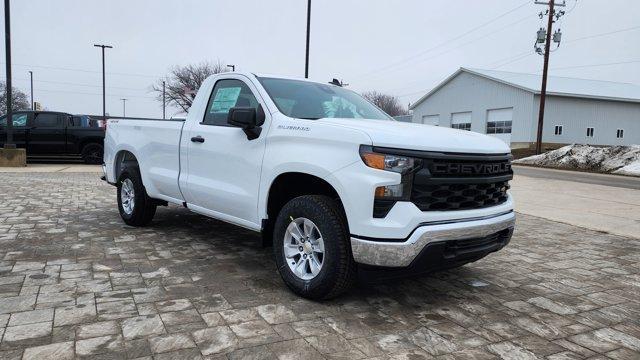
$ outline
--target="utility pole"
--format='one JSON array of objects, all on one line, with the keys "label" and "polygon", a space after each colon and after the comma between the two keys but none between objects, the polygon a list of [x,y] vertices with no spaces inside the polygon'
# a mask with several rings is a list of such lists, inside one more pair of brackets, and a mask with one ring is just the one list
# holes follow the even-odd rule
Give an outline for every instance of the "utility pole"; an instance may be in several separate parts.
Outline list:
[{"label": "utility pole", "polygon": [[311,0],[308,0],[307,9],[307,19],[306,40],[306,45],[305,66],[305,78],[308,78],[309,72],[309,53],[310,35],[310,31],[311,9]]},{"label": "utility pole", "polygon": [[[549,7],[547,14],[548,18],[546,33],[542,27],[538,32],[538,36],[534,45],[537,53],[544,56],[544,61],[542,78],[538,124],[536,142],[536,154],[541,154],[542,150],[542,141],[546,95],[549,60],[551,50],[550,48],[551,38],[553,29],[554,18],[558,19],[565,13],[563,12],[556,14],[555,11],[555,7],[559,6],[563,7],[566,6],[565,1],[561,4],[555,4],[555,0],[549,0],[548,3],[539,1],[535,1],[535,4],[544,5]],[[554,40],[559,46],[560,42],[561,34],[558,30],[558,35],[554,34]],[[544,42],[544,51],[538,47],[538,44]],[[540,18],[543,18],[543,12],[540,13]]]},{"label": "utility pole", "polygon": [[6,94],[7,98],[6,103],[7,108],[6,113],[7,124],[6,126],[7,138],[3,148],[10,149],[15,149],[16,146],[13,142],[13,132],[12,109],[12,86],[11,79],[12,81],[11,68],[11,52],[10,29],[10,0],[4,0],[5,24],[5,36],[6,58]]},{"label": "utility pole", "polygon": [[30,77],[30,91],[31,105],[31,109],[34,110],[35,110],[34,102],[33,89],[33,71],[29,71]]},{"label": "utility pole", "polygon": [[129,99],[123,98],[119,99],[122,100],[123,104],[123,118],[126,117],[126,101]]},{"label": "utility pole", "polygon": [[112,46],[101,44],[94,44],[94,47],[100,47],[102,51],[102,75],[103,105],[103,120],[107,121],[106,120],[106,100],[105,79],[105,48],[113,48]]},{"label": "utility pole", "polygon": [[233,73],[234,71],[235,73],[235,64],[230,64],[226,65],[226,66],[231,68]]},{"label": "utility pole", "polygon": [[162,84],[162,90],[163,108],[163,119],[166,119],[166,92],[165,87],[166,89],[165,81],[163,81]]}]

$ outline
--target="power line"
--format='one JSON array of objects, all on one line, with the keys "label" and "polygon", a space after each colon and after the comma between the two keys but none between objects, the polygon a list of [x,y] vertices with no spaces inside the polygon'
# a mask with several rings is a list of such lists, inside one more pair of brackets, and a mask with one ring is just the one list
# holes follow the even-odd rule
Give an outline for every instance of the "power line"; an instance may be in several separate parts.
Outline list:
[{"label": "power line", "polygon": [[618,65],[625,64],[640,63],[640,60],[633,60],[629,61],[617,62],[604,63],[596,64],[582,65],[570,66],[560,67],[550,68],[553,70],[559,70],[570,69],[581,68],[596,67],[603,66]]},{"label": "power line", "polygon": [[[92,73],[97,73],[101,74],[103,72],[99,71],[92,70],[73,68],[48,66],[38,65],[20,64],[12,63],[12,66],[19,66],[35,68],[51,69],[56,70],[77,72]],[[114,75],[129,76],[133,76],[155,78],[162,78],[162,76],[158,76],[145,74],[129,73],[111,72],[107,72],[107,74]],[[0,62],[1,65],[6,63]]]},{"label": "power line", "polygon": [[[101,86],[99,85],[84,84],[80,83],[66,82],[53,81],[45,80],[33,80],[34,82],[39,83],[47,83],[67,85],[77,86],[90,87],[94,87],[101,88]],[[148,91],[148,89],[132,88],[125,87],[107,86],[107,88],[126,90],[139,91]],[[21,78],[12,78],[15,80],[25,81],[29,81],[29,79]]]},{"label": "power line", "polygon": [[597,34],[587,36],[571,40],[566,42],[566,43],[570,43],[598,37],[610,35],[615,34],[622,32],[630,31],[638,29],[640,29],[640,26],[635,26],[633,27],[625,28],[613,31]]},{"label": "power line", "polygon": [[[72,91],[58,90],[42,89],[38,89],[38,91],[46,92],[61,93],[77,94],[84,95],[91,95],[102,96],[102,93],[94,93],[82,92]],[[125,96],[130,97],[141,98],[156,99],[156,97],[150,96],[129,95],[117,94],[108,94],[105,96],[110,97],[123,97]]]},{"label": "power line", "polygon": [[506,59],[491,63],[493,64],[497,63],[501,64],[491,67],[491,69],[496,69],[520,60],[536,53],[535,52],[530,50],[525,52],[524,52],[517,55],[509,57],[509,61],[508,61],[504,63],[499,63],[502,61]]},{"label": "power line", "polygon": [[[570,40],[563,42],[565,43],[565,47],[569,44],[581,41],[615,34],[640,29],[640,26],[632,26],[634,27],[625,28],[608,32],[590,35]],[[495,64],[499,64],[495,66],[491,67],[491,69],[499,68],[512,63],[536,53],[532,51],[527,51],[514,55],[492,62],[489,66]],[[505,63],[499,65],[504,60],[511,60]]]},{"label": "power line", "polygon": [[[522,22],[530,18],[530,16],[528,15],[514,22],[508,24],[491,32],[477,38],[472,39],[457,46],[446,50],[439,53],[435,55],[421,60],[421,62],[431,60],[453,51],[471,44],[478,42],[478,41],[499,33],[499,31]],[[401,67],[390,71],[396,71],[405,68],[410,65],[408,65]],[[414,81],[407,84],[416,83],[420,81]]]},{"label": "power line", "polygon": [[529,0],[510,10],[495,17],[490,20],[475,27],[453,38],[447,40],[427,49],[401,60],[368,72],[355,77],[357,79],[377,73],[396,66],[410,61],[413,59],[421,56],[459,39],[481,28],[486,26],[499,19],[529,4]]}]

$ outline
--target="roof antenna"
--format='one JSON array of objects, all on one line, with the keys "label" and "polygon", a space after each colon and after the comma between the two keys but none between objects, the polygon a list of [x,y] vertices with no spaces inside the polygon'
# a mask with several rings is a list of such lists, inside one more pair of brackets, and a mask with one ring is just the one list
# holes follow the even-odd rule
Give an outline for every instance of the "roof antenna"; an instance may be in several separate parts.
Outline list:
[{"label": "roof antenna", "polygon": [[342,82],[335,78],[333,78],[331,82],[328,83],[334,85],[341,87],[342,87]]}]

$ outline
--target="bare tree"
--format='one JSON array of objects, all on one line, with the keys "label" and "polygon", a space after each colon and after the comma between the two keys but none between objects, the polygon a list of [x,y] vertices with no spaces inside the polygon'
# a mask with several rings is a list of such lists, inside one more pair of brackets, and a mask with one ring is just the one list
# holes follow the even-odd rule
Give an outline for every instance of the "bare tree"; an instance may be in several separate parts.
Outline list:
[{"label": "bare tree", "polygon": [[[12,87],[12,111],[23,110],[27,110],[31,109],[27,95],[21,91],[17,89]],[[7,98],[6,88],[6,84],[4,81],[0,81],[0,116],[6,114]]]},{"label": "bare tree", "polygon": [[[186,112],[191,106],[197,91],[207,77],[211,75],[228,71],[226,67],[219,61],[215,63],[204,62],[199,64],[192,64],[184,66],[175,66],[171,68],[169,76],[165,79],[166,92],[165,105],[174,105]],[[152,90],[157,94],[156,99],[161,102],[163,101],[162,86],[163,79],[159,79],[156,83],[152,85]]]},{"label": "bare tree", "polygon": [[391,95],[385,94],[375,91],[367,91],[361,95],[391,116],[404,115],[408,114],[408,110],[403,106],[400,103],[399,99],[396,97]]}]

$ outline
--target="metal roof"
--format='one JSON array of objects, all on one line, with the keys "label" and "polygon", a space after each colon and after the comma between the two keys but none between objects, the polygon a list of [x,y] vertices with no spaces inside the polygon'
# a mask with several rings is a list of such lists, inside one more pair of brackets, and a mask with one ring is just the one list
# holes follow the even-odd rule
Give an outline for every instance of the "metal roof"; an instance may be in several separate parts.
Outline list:
[{"label": "metal roof", "polygon": [[[547,95],[608,100],[630,102],[640,102],[640,86],[634,84],[595,80],[553,76],[548,76]],[[410,108],[414,108],[462,72],[466,72],[472,74],[540,95],[541,79],[542,75],[480,69],[461,68],[446,79],[413,104]]]}]

